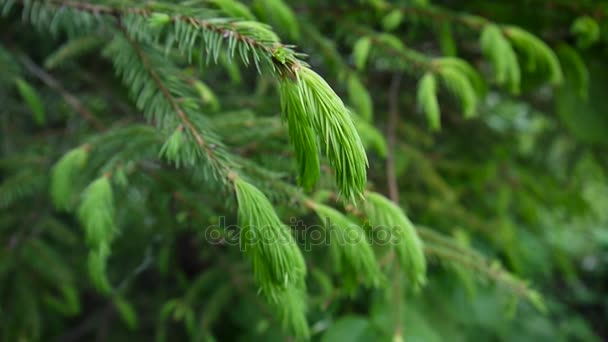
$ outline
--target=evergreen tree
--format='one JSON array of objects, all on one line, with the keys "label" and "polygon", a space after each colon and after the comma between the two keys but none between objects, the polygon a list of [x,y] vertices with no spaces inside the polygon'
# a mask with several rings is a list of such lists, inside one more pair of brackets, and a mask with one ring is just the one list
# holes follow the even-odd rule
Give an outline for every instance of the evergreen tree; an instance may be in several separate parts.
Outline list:
[{"label": "evergreen tree", "polygon": [[608,248],[607,117],[606,113],[608,5],[605,1],[519,0],[509,2],[398,0],[321,1],[253,0],[128,1],[124,0],[0,0],[0,333],[4,341],[57,340],[264,340],[380,341],[505,340],[598,340],[606,337]]}]

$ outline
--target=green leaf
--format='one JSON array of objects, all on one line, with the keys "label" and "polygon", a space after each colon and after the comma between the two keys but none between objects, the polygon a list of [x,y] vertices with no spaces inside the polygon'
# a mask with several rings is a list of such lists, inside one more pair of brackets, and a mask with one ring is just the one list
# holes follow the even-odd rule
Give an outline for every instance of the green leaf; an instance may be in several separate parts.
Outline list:
[{"label": "green leaf", "polygon": [[43,103],[34,88],[29,85],[26,81],[20,78],[15,79],[15,83],[19,92],[21,96],[32,112],[34,121],[38,126],[43,126],[46,122],[46,117]]}]

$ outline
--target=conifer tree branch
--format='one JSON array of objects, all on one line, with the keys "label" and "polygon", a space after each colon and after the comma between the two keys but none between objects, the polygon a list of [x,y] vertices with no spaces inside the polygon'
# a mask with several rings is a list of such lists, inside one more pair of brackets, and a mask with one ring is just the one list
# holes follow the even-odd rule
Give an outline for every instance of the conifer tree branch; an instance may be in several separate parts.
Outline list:
[{"label": "conifer tree branch", "polygon": [[[524,54],[528,61],[528,68],[535,71],[537,63],[544,67],[549,77],[549,81],[555,85],[560,84],[563,77],[560,65],[555,54],[545,42],[536,36],[516,26],[495,23],[485,18],[473,15],[457,13],[434,6],[417,6],[399,7],[383,2],[381,7],[395,11],[407,12],[415,16],[424,16],[430,19],[432,24],[439,22],[448,22],[460,24],[483,35],[489,29],[496,28],[496,36],[492,38],[490,44],[485,44],[484,53],[491,56],[495,64],[500,63],[504,64],[509,70],[511,81],[510,87],[514,93],[518,93],[519,79],[517,61],[509,50],[511,44]],[[499,45],[508,45],[499,47],[497,40],[501,40],[503,36],[505,41]],[[497,72],[505,72],[495,65]],[[502,83],[505,81],[500,79],[498,83]]]},{"label": "conifer tree branch", "polygon": [[447,249],[435,246],[432,244],[425,244],[425,252],[430,256],[435,256],[442,260],[456,263],[463,266],[472,271],[481,273],[498,284],[504,286],[519,297],[527,300],[535,307],[542,312],[546,311],[541,295],[537,292],[529,287],[526,283],[503,269],[499,263],[490,263],[485,260],[476,260],[460,254],[459,252],[451,251]]},{"label": "conifer tree branch", "polygon": [[[268,66],[281,85],[281,103],[290,128],[290,136],[299,156],[298,161],[301,165],[300,184],[310,188],[317,180],[319,150],[314,141],[319,138],[319,147],[323,149],[336,173],[335,179],[346,200],[353,201],[359,198],[366,184],[368,163],[364,148],[348,110],[326,81],[307,66],[290,47],[281,44],[275,33],[263,24],[253,21],[244,21],[222,18],[207,18],[214,13],[206,9],[200,9],[174,4],[147,4],[141,7],[109,7],[69,1],[65,3],[56,0],[46,3],[24,1],[24,16],[42,24],[50,24],[58,15],[59,8],[69,8],[74,11],[83,11],[96,18],[105,15],[113,16],[122,30],[129,35],[130,45],[137,41],[156,47],[160,39],[165,38],[166,50],[176,46],[190,61],[194,51],[194,46],[197,42],[205,44],[207,60],[211,58],[217,62],[222,52],[230,59],[237,53],[246,65],[251,59],[261,73],[260,65]],[[183,114],[187,111],[169,96],[173,92],[163,87],[159,75],[150,71],[149,62],[141,57],[141,49],[135,49],[136,53],[146,71],[172,109],[180,118],[184,127],[207,153],[210,161],[219,166],[208,147],[210,143],[203,141],[189,115]],[[133,90],[138,98],[138,106],[146,109],[151,116],[165,116],[151,105],[155,100],[147,83],[136,82]],[[128,81],[143,81],[140,74],[131,70],[133,57],[116,50],[116,55],[122,55],[120,62],[115,57],[115,65]],[[160,152],[178,155],[183,137],[179,126]],[[174,158],[177,164],[191,158]],[[227,49],[222,49],[223,42],[227,42]],[[73,26],[78,27],[78,22],[74,21]],[[95,20],[87,17],[88,23]]]},{"label": "conifer tree branch", "polygon": [[[293,68],[297,68],[299,64],[306,64],[298,59],[299,54],[295,53],[290,46],[281,43],[272,31],[264,32],[259,30],[268,30],[260,25],[252,27],[250,22],[231,19],[203,18],[199,15],[215,14],[214,10],[196,8],[175,4],[175,5],[147,3],[137,6],[110,6],[102,4],[74,1],[51,0],[47,1],[34,0],[34,2],[40,1],[45,6],[52,6],[57,11],[63,8],[68,8],[78,11],[89,13],[96,16],[111,16],[120,22],[129,16],[138,16],[160,25],[171,24],[175,25],[184,24],[199,30],[208,31],[216,34],[223,40],[233,40],[238,43],[247,45],[251,49],[261,51],[267,56],[268,60],[279,75],[288,76],[294,72]],[[27,0],[16,0],[20,3],[25,4]],[[258,57],[254,56],[254,61],[258,64]]]},{"label": "conifer tree branch", "polygon": [[218,159],[190,120],[175,99],[164,85],[157,73],[151,66],[148,58],[141,49],[138,44],[129,35],[123,27],[120,28],[126,39],[136,52],[150,76],[154,81],[156,85],[160,90],[162,94],[170,104],[182,123],[190,132],[194,136],[197,143],[214,162],[218,162]]},{"label": "conifer tree branch", "polygon": [[[470,270],[480,272],[497,283],[502,285],[509,289],[519,297],[526,299],[541,311],[545,311],[542,296],[532,289],[523,281],[506,271],[497,263],[492,263],[485,257],[474,250],[462,246],[432,229],[420,226],[416,226],[416,233],[423,239],[425,252],[429,257],[436,256],[439,260],[455,262],[464,266]],[[368,215],[363,211],[351,205],[346,205],[345,210],[357,217],[363,219],[367,219]],[[391,261],[393,253],[387,259]]]}]

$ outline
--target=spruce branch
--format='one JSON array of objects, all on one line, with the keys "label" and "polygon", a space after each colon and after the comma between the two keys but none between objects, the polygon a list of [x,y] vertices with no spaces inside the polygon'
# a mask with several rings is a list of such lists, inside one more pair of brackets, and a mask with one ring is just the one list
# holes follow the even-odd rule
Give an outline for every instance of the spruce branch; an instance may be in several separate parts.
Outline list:
[{"label": "spruce branch", "polygon": [[[485,84],[478,72],[467,62],[459,58],[451,57],[432,58],[406,46],[395,36],[387,33],[377,33],[366,31],[360,40],[367,37],[372,45],[376,45],[380,49],[374,49],[371,57],[388,63],[390,71],[403,71],[416,77],[422,75],[436,75],[449,92],[459,99],[464,117],[469,118],[475,115],[479,98],[485,95]],[[432,98],[430,90],[432,90],[430,79],[426,76],[425,83],[420,83],[425,89],[419,88],[419,100],[424,101],[418,104],[425,109],[427,116],[439,116],[438,111],[433,110]],[[386,59],[386,55],[391,56]]]},{"label": "spruce branch", "polygon": [[[336,172],[336,181],[346,200],[353,201],[361,195],[366,182],[367,157],[349,112],[327,82],[308,67],[290,47],[280,43],[277,36],[265,25],[252,21],[243,21],[212,17],[213,11],[174,4],[147,4],[137,7],[117,7],[68,1],[64,2],[55,0],[32,7],[24,1],[25,11],[31,19],[50,18],[60,8],[68,8],[97,16],[108,16],[115,19],[139,61],[141,70],[132,71],[138,67],[134,57],[114,46],[114,64],[137,97],[138,107],[148,113],[149,118],[165,125],[163,111],[172,111],[177,114],[183,127],[196,141],[216,171],[214,175],[225,174],[226,164],[215,157],[219,152],[213,151],[200,132],[200,125],[194,123],[186,108],[174,98],[174,91],[165,87],[167,83],[151,65],[151,59],[138,44],[155,45],[164,36],[167,49],[175,46],[190,59],[196,42],[203,42],[207,55],[207,60],[212,59],[217,62],[225,41],[227,47],[226,56],[231,59],[237,52],[246,65],[252,61],[261,72],[260,65],[267,65],[281,83],[296,82],[298,87],[283,87],[283,103],[293,103],[289,108],[311,113],[310,122],[301,122],[295,119],[287,120],[290,126],[299,162],[306,164],[300,167],[300,183],[308,187],[316,182],[315,167],[318,152],[314,145],[313,129]],[[152,96],[155,92],[141,74],[145,72],[167,103],[162,105]],[[174,124],[175,136],[170,142],[179,141],[179,126]],[[115,38],[111,45],[121,45],[119,38]],[[197,153],[186,151],[189,156]],[[158,105],[165,110],[159,112]]]},{"label": "spruce branch", "polygon": [[[123,31],[124,32],[124,36],[141,60],[142,64],[166,100],[167,100],[174,111],[178,116],[183,126],[191,133],[199,147],[203,149],[204,151],[214,163],[218,163],[218,159],[205,140],[198,131],[191,120],[187,116],[185,112],[162,82],[156,70],[152,68],[149,60],[137,43],[132,39],[131,39],[127,33]],[[181,130],[182,126],[178,126],[177,130]]]},{"label": "spruce branch", "polygon": [[399,11],[414,17],[425,17],[429,23],[434,24],[448,22],[458,24],[480,33],[481,48],[485,55],[489,57],[494,65],[497,80],[499,84],[506,82],[512,92],[517,93],[519,89],[519,66],[512,50],[511,45],[515,46],[524,56],[527,60],[529,70],[534,71],[537,65],[541,67],[548,77],[549,82],[554,85],[562,84],[563,75],[559,61],[551,48],[541,39],[529,32],[519,27],[495,23],[485,18],[479,16],[454,12],[435,6],[415,6],[399,7],[383,2],[382,8],[394,11]]},{"label": "spruce branch", "polygon": [[367,200],[364,210],[365,216],[367,217],[372,228],[376,227],[380,227],[388,229],[394,238],[394,248],[403,271],[407,274],[408,278],[412,283],[414,288],[424,285],[426,281],[426,262],[423,251],[423,245],[414,226],[400,208],[392,201],[377,193],[368,192],[367,195]]},{"label": "spruce branch", "polygon": [[290,137],[295,148],[300,168],[300,183],[309,186],[317,182],[319,172],[317,140],[319,144],[319,148],[324,151],[336,173],[335,178],[341,194],[348,201],[354,201],[361,197],[367,181],[366,171],[368,162],[364,147],[355,127],[350,112],[324,79],[307,67],[303,66],[296,70],[296,80],[286,79],[281,81],[280,86],[282,109],[285,118],[289,125]]},{"label": "spruce branch", "polygon": [[[117,70],[121,73],[126,84],[130,87],[131,93],[135,98],[137,105],[148,119],[157,125],[161,132],[171,132],[169,138],[161,150],[161,154],[177,165],[184,165],[193,166],[203,160],[203,174],[209,173],[213,178],[228,183],[227,175],[234,167],[229,155],[222,143],[209,128],[206,118],[198,113],[199,107],[191,87],[186,80],[180,78],[180,72],[168,61],[161,57],[157,51],[133,40],[124,29],[121,36],[116,36],[112,43],[106,48],[106,54],[111,57]],[[181,96],[180,100],[175,96]]]},{"label": "spruce branch", "polygon": [[469,258],[457,252],[451,251],[442,247],[434,246],[431,242],[425,245],[425,252],[430,256],[435,256],[444,261],[452,262],[456,264],[464,266],[468,270],[482,274],[508,289],[518,297],[523,298],[530,302],[536,309],[542,312],[547,312],[541,294],[530,288],[526,282],[519,279],[510,273],[504,270],[498,262],[490,262],[484,259],[480,259]]},{"label": "spruce branch", "polygon": [[329,233],[330,241],[330,249],[336,265],[341,273],[345,276],[351,273],[362,280],[365,285],[369,287],[378,287],[386,280],[381,272],[373,250],[362,227],[349,219],[341,213],[330,207],[312,201],[308,201],[304,204],[315,212],[323,223]]},{"label": "spruce branch", "polygon": [[280,220],[265,195],[255,187],[242,179],[235,174],[231,174],[237,196],[239,224],[241,228],[241,246],[250,259],[253,266],[255,279],[263,294],[268,298],[269,302],[279,310],[279,315],[287,328],[293,332],[299,337],[306,338],[310,335],[306,321],[305,288],[304,278],[306,274],[306,265],[302,255],[289,229]]},{"label": "spruce branch", "polygon": [[[35,1],[18,0],[24,7],[24,16],[50,23],[60,14],[62,9],[68,9],[89,14],[95,17],[108,17],[113,18],[120,23],[130,23],[135,26],[129,28],[134,30],[138,38],[156,39],[159,32],[153,29],[162,29],[173,25],[176,35],[187,34],[187,39],[168,40],[169,44],[180,44],[182,51],[191,51],[195,39],[199,37],[206,41],[213,49],[216,62],[222,41],[228,41],[229,56],[234,56],[234,51],[238,48],[244,62],[249,63],[249,53],[257,66],[262,57],[265,62],[280,74],[287,72],[290,67],[302,62],[297,58],[301,55],[293,51],[290,46],[280,43],[274,33],[265,25],[252,21],[221,18],[215,18],[216,11],[208,9],[180,4],[171,4],[149,3],[133,6],[112,6],[101,4],[73,1],[52,0],[46,1],[33,0]],[[6,13],[11,8],[15,1],[3,0]],[[39,13],[29,13],[34,10]]]},{"label": "spruce branch", "polygon": [[[393,206],[387,199],[377,200],[382,198],[380,194],[366,194],[371,200],[370,204],[363,211],[350,205],[345,207],[348,212],[362,219],[369,219],[370,223],[379,222],[384,226],[397,227],[412,227],[406,229],[415,229],[414,240],[419,238],[422,240],[414,243],[410,242],[402,249],[411,255],[406,262],[409,266],[408,272],[413,272],[415,278],[423,276],[426,268],[426,262],[424,257],[415,256],[417,249],[423,249],[427,258],[436,257],[441,261],[453,262],[463,266],[469,271],[478,272],[508,289],[521,298],[528,299],[539,311],[546,311],[540,294],[529,287],[527,283],[502,268],[499,263],[490,261],[478,252],[472,249],[463,246],[452,239],[424,226],[414,225],[410,223],[403,224],[401,216],[405,217],[398,207],[386,211],[386,205]],[[420,267],[412,266],[411,262],[418,263]],[[393,259],[390,253],[388,260]]]}]

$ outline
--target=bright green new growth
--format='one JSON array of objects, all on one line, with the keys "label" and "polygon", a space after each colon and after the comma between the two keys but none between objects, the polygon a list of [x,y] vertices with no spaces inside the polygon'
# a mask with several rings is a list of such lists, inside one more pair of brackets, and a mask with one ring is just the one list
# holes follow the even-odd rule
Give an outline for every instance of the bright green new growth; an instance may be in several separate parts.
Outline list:
[{"label": "bright green new growth", "polygon": [[357,40],[354,46],[353,51],[353,55],[356,67],[360,70],[364,69],[368,58],[371,47],[371,37],[362,37]]},{"label": "bright green new growth", "polygon": [[598,22],[594,19],[588,16],[581,16],[574,20],[570,28],[570,32],[577,37],[577,45],[583,48],[587,48],[597,42],[600,38],[601,32],[601,28]]},{"label": "bright green new growth", "polygon": [[51,173],[51,180],[50,189],[51,197],[56,208],[66,211],[69,211],[72,207],[72,201],[74,193],[75,179],[78,174],[85,164],[88,156],[88,151],[85,146],[81,146],[70,151],[63,156],[53,167]]},{"label": "bright green new growth", "polygon": [[106,275],[106,266],[107,260],[110,254],[110,244],[116,232],[116,227],[114,217],[115,212],[112,187],[108,177],[102,176],[94,181],[85,189],[83,197],[78,210],[78,216],[81,223],[84,228],[87,242],[90,248],[88,263],[90,276],[93,283],[99,290],[105,293],[110,292],[111,287]]},{"label": "bright green new growth", "polygon": [[507,40],[498,26],[493,24],[489,24],[484,27],[480,37],[480,46],[482,51],[491,61],[493,65],[495,78],[496,82],[500,85],[507,85],[510,91],[515,94],[519,93],[521,76],[520,66],[515,53],[509,41]]},{"label": "bright green new growth", "polygon": [[[297,72],[296,80],[286,79],[281,80],[281,94],[283,112],[287,119],[289,125],[301,125],[301,128],[289,128],[290,132],[298,132],[292,139],[296,149],[299,162],[307,162],[306,167],[300,166],[300,170],[307,170],[300,174],[302,184],[315,184],[314,172],[308,169],[314,158],[303,154],[313,152],[316,145],[311,136],[310,127],[314,130],[319,142],[336,174],[336,182],[341,194],[349,201],[354,201],[357,197],[361,197],[367,181],[366,170],[368,163],[364,148],[352,120],[350,113],[341,100],[330,87],[318,74],[304,66],[300,66]],[[283,83],[293,83],[288,85]]]},{"label": "bright green new growth", "polygon": [[[461,59],[453,57],[448,57],[438,58],[428,62],[416,52],[407,50],[404,46],[400,46],[399,50],[426,65],[428,70],[419,82],[417,96],[418,103],[426,114],[431,128],[435,130],[440,129],[440,116],[437,95],[436,74],[440,79],[449,92],[451,92],[460,102],[465,118],[469,118],[475,115],[479,97],[485,96],[486,86],[483,80],[477,71],[468,63]],[[386,42],[391,42],[393,37],[387,36]],[[399,46],[399,41],[390,44],[395,46]]]},{"label": "bright green new growth", "polygon": [[282,326],[286,331],[291,331],[298,340],[310,340],[310,331],[306,316],[307,308],[306,297],[306,289],[303,287],[289,287],[275,292],[275,300],[270,303],[274,311],[281,320]]},{"label": "bright green new growth", "polygon": [[40,98],[35,90],[24,80],[20,78],[18,78],[14,81],[21,96],[32,112],[34,122],[40,126],[45,124],[46,120],[45,112],[44,107]]},{"label": "bright green new growth", "polygon": [[113,191],[108,177],[102,176],[94,181],[85,189],[83,198],[78,209],[78,216],[85,230],[87,243],[94,247],[107,244],[111,241],[115,233],[116,229],[114,222],[114,212]]},{"label": "bright green new growth", "polygon": [[287,122],[290,141],[294,147],[298,166],[298,181],[299,185],[307,189],[311,189],[316,183],[320,174],[319,149],[317,143],[317,138],[313,126],[312,118],[306,112],[302,110],[303,106],[302,99],[300,96],[299,83],[286,80],[279,83],[279,88],[283,118]]},{"label": "bright green new growth", "polygon": [[534,35],[518,27],[509,27],[505,29],[506,35],[511,41],[515,47],[524,53],[528,61],[528,70],[535,71],[539,67],[548,72],[550,82],[555,85],[560,85],[563,81],[563,75],[559,61],[553,50],[543,41]]},{"label": "bright green new growth", "polygon": [[486,94],[486,85],[483,79],[479,73],[475,69],[471,64],[462,59],[454,57],[444,57],[433,60],[433,64],[442,69],[450,69],[458,72],[465,76],[468,81],[471,85],[475,92],[476,96],[481,97]]},{"label": "bright green new growth", "polygon": [[415,287],[424,285],[426,281],[426,261],[423,248],[423,244],[415,230],[414,226],[401,209],[393,202],[378,193],[367,193],[364,209],[372,229],[376,227],[388,228],[394,238],[393,242],[398,259],[404,270]]},{"label": "bright green new growth", "polygon": [[312,208],[323,223],[329,233],[329,239],[330,247],[334,253],[336,263],[344,274],[346,269],[353,272],[366,286],[373,287],[379,286],[383,278],[372,247],[368,241],[365,230],[359,225],[349,219],[341,213],[330,207],[319,204],[314,204]]},{"label": "bright green new growth", "polygon": [[418,104],[426,115],[430,128],[434,130],[441,130],[441,124],[439,107],[436,90],[436,81],[435,76],[431,73],[426,73],[419,81],[417,89],[417,98]]},{"label": "bright green new growth", "polygon": [[474,116],[476,112],[476,108],[478,99],[474,88],[472,84],[465,74],[455,68],[449,67],[439,68],[438,74],[441,78],[442,82],[448,90],[450,92],[460,100],[462,110],[465,118],[470,118]]},{"label": "bright green new growth", "polygon": [[255,187],[240,178],[235,178],[234,183],[238,205],[238,217],[241,230],[241,246],[251,261],[256,282],[271,304],[280,308],[279,313],[283,322],[289,329],[300,337],[308,337],[308,328],[305,315],[305,284],[306,266],[302,255],[288,227],[281,222],[271,204],[263,193]]},{"label": "bright green new growth", "polygon": [[87,263],[89,276],[94,286],[101,292],[106,294],[111,292],[112,288],[106,273],[107,260],[110,254],[109,246],[107,244],[103,244],[94,249],[90,250],[89,253]]}]

